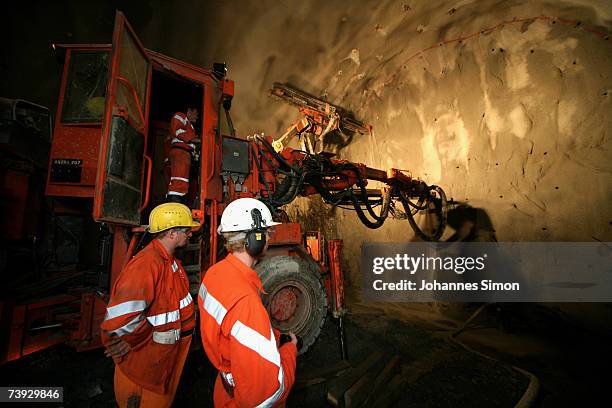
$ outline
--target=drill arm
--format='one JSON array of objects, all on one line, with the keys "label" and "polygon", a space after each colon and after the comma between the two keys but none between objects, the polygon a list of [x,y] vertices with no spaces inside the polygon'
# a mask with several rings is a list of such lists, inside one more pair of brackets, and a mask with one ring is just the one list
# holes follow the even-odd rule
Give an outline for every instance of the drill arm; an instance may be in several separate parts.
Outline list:
[{"label": "drill arm", "polygon": [[[262,200],[267,201],[273,209],[291,203],[298,195],[307,196],[317,194],[327,203],[331,205],[354,210],[363,224],[372,229],[381,227],[390,214],[394,218],[407,219],[415,232],[421,239],[429,241],[439,240],[445,228],[448,206],[445,193],[440,187],[427,185],[424,181],[414,178],[406,170],[392,169],[385,171],[368,167],[360,163],[333,159],[327,154],[314,154],[302,151],[297,151],[287,147],[278,152],[272,146],[272,138],[256,135],[252,138],[255,148],[255,155],[254,159],[259,170],[260,178],[265,185],[262,189]],[[416,223],[414,215],[421,211],[437,214],[437,227],[430,231],[424,231]],[[386,186],[380,189],[366,189],[369,180],[381,182]],[[270,180],[276,180],[275,185],[271,186]],[[380,207],[378,213],[375,207]]]},{"label": "drill arm", "polygon": [[320,141],[328,133],[335,130],[345,133],[352,134],[356,133],[363,134],[371,132],[372,126],[364,123],[353,118],[350,113],[343,109],[306,93],[298,89],[285,84],[274,83],[268,94],[274,97],[298,108],[303,117],[300,121],[290,127],[284,135],[273,143],[278,152],[284,147],[284,143],[289,140],[294,136],[300,136],[303,132],[313,133]]}]

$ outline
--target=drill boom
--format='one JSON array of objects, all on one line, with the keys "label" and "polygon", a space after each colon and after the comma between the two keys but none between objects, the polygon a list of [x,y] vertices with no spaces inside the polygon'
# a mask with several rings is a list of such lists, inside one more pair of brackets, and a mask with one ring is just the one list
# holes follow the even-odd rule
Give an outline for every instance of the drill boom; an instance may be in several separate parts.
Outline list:
[{"label": "drill boom", "polygon": [[339,120],[337,125],[340,131],[363,134],[371,132],[371,125],[366,124],[353,118],[350,113],[339,107],[317,98],[302,91],[285,84],[278,83],[274,83],[269,93],[273,96],[281,100],[299,108],[301,113],[317,122],[323,121],[322,125],[326,126],[330,119],[336,115]]}]

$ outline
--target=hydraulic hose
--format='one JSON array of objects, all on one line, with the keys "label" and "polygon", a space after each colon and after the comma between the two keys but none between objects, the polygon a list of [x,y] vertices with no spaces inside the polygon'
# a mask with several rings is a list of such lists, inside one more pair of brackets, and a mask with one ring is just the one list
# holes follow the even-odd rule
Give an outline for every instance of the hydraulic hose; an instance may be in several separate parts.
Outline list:
[{"label": "hydraulic hose", "polygon": [[258,135],[255,135],[256,140],[258,141],[265,146],[269,153],[280,163],[284,165],[288,168],[299,174],[300,173],[299,169],[295,168],[290,164],[277,152],[276,151],[270,143],[262,137]]},{"label": "hydraulic hose", "polygon": [[254,161],[258,170],[259,178],[262,183],[263,183],[265,188],[266,188],[268,201],[270,206],[272,210],[275,210],[275,206],[273,202],[272,194],[270,189],[268,183],[263,175],[261,165],[257,159],[256,157]]},{"label": "hydraulic hose", "polygon": [[[431,185],[427,194],[429,195],[431,191],[436,191],[440,197],[440,210],[439,217],[440,217],[438,226],[432,234],[427,234],[418,226],[410,209],[410,201],[400,192],[398,196],[403,205],[409,222],[413,230],[417,236],[425,241],[437,241],[442,235],[446,226],[447,220],[447,213],[448,205],[445,193],[439,186]],[[425,206],[428,211],[430,201],[429,198],[425,200]]]},{"label": "hydraulic hose", "polygon": [[[273,197],[274,201],[279,203],[279,206],[287,204],[294,200],[299,193],[303,184],[305,173],[303,173],[299,176],[286,176],[290,179],[287,187],[285,191],[280,194],[275,194]],[[286,177],[282,184],[287,185],[285,182],[287,179]]]},{"label": "hydraulic hose", "polygon": [[[388,189],[383,197],[382,207],[379,215],[377,215],[374,221],[369,220],[361,207],[361,205],[355,195],[351,195],[353,206],[359,218],[363,224],[372,229],[376,229],[383,225],[387,217],[391,201],[391,195],[392,191]],[[372,211],[370,205],[366,202],[366,208]]]}]

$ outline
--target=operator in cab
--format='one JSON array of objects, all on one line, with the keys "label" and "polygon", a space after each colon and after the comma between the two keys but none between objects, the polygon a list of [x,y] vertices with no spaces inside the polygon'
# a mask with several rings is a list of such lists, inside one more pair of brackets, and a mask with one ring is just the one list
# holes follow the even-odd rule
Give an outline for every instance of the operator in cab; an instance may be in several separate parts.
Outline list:
[{"label": "operator in cab", "polygon": [[198,141],[193,124],[198,120],[199,113],[197,108],[191,106],[187,106],[186,113],[176,112],[172,117],[170,124],[170,130],[165,145],[166,156],[165,161],[169,175],[168,191],[166,196],[169,201],[180,202],[184,202],[189,191],[189,178],[192,160],[192,156],[196,154],[194,142]]}]

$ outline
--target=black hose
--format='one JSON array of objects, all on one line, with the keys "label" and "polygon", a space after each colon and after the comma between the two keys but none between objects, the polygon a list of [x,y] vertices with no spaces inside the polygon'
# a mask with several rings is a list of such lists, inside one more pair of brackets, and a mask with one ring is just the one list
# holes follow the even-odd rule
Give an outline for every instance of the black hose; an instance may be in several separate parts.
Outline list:
[{"label": "black hose", "polygon": [[[259,171],[260,177],[265,186],[268,193],[268,199],[271,205],[277,207],[292,202],[300,191],[305,180],[312,185],[326,203],[337,206],[342,202],[349,198],[361,222],[369,228],[376,229],[383,225],[387,217],[390,204],[391,190],[382,202],[383,206],[379,215],[375,212],[365,190],[365,183],[359,170],[354,164],[350,163],[333,164],[330,159],[322,156],[305,153],[305,158],[302,163],[304,169],[300,172],[292,166],[274,150],[272,146],[263,138],[256,136],[256,140],[282,165],[294,171],[296,175],[281,171],[278,166],[274,166],[264,154],[260,154],[274,170],[284,173],[286,176],[276,193],[272,196],[269,186],[262,174],[260,163],[255,161]],[[330,177],[339,176],[344,170],[350,170],[354,172],[357,178],[357,184],[359,188],[359,196],[358,198],[350,187],[334,194],[320,182],[323,177]],[[362,206],[367,210],[367,216]],[[373,220],[368,219],[368,214]]]},{"label": "black hose", "polygon": [[360,221],[367,227],[372,229],[376,229],[380,227],[384,224],[385,218],[379,218],[373,222],[368,219],[364,212],[361,208],[357,199],[353,194],[351,197],[353,201],[353,205]]},{"label": "black hose", "polygon": [[[311,169],[313,174],[307,180],[316,190],[326,202],[332,205],[337,206],[348,197],[351,201],[354,208],[361,222],[369,228],[374,229],[378,228],[383,225],[388,213],[388,207],[390,200],[387,204],[387,211],[383,208],[380,214],[376,214],[368,199],[364,181],[359,170],[354,164],[346,163],[335,165],[329,159],[318,156],[309,155],[304,162],[305,167]],[[354,193],[352,189],[346,189],[339,193],[335,194],[332,193],[322,185],[321,180],[322,175],[335,176],[346,170],[350,170],[354,172],[358,180],[357,184],[359,187],[359,199]],[[370,220],[361,207],[364,205],[368,213],[374,221]],[[324,172],[324,168],[332,168],[333,171]]]},{"label": "black hose", "polygon": [[295,168],[284,159],[273,147],[265,138],[258,136],[256,136],[256,140],[257,140],[264,145],[265,145],[266,149],[278,162],[284,165],[288,168],[299,174],[300,170],[296,168]]},{"label": "black hose", "polygon": [[289,175],[295,174],[294,173],[291,169],[291,171],[288,171],[284,170],[279,167],[274,165],[266,155],[262,154],[261,155],[261,156],[267,163],[270,167],[282,174]]},{"label": "black hose", "polygon": [[290,187],[292,182],[292,178],[291,176],[287,176],[280,182],[282,183],[277,184],[277,188],[274,195],[275,199],[282,197],[286,194]]},{"label": "black hose", "polygon": [[[360,192],[360,198],[368,212],[371,217],[376,221],[375,225],[379,225],[373,228],[379,228],[386,218],[386,214],[382,214],[380,215],[376,214],[369,202],[366,191],[364,182],[362,178],[358,168],[354,165],[350,164],[345,164],[341,167],[347,168],[355,172],[358,179],[357,185],[358,185]],[[363,210],[359,207],[358,213],[359,214]],[[353,199],[354,206],[356,205]]]},{"label": "black hose", "polygon": [[[383,198],[380,214],[376,217],[374,222],[370,221],[367,217],[362,209],[360,204],[355,196],[353,194],[351,197],[353,201],[353,205],[356,211],[358,216],[364,225],[370,228],[374,229],[378,228],[383,225],[388,215],[389,207],[390,209],[391,197],[393,192],[392,190],[388,190]],[[371,208],[370,204],[366,202],[366,208]]]},{"label": "black hose", "polygon": [[[408,220],[413,230],[417,236],[425,241],[437,241],[442,235],[446,226],[447,220],[448,205],[445,193],[439,186],[432,185],[428,189],[428,198],[431,191],[436,191],[440,197],[440,209],[439,218],[440,218],[438,226],[432,234],[427,234],[420,229],[416,222],[410,209],[409,201],[400,191],[398,196],[403,205],[407,215]],[[427,210],[429,210],[430,201],[429,198],[425,200]]]},{"label": "black hose", "polygon": [[280,202],[287,204],[294,200],[297,196],[301,190],[306,173],[303,173],[299,176],[291,176],[289,186],[287,191],[282,195],[276,195],[275,193],[274,199]]},{"label": "black hose", "polygon": [[261,165],[257,159],[256,157],[254,161],[258,170],[259,178],[260,180],[264,185],[268,194],[267,195],[267,199],[268,197],[269,204],[273,212],[275,208],[273,201],[271,192],[268,184],[263,175]]},{"label": "black hose", "polygon": [[[288,204],[293,201],[301,189],[306,172],[299,173],[299,176],[284,172],[286,175],[286,180],[288,177],[288,184],[284,180],[281,184],[282,188],[277,194],[272,194],[270,187],[263,174],[261,164],[258,160],[254,160],[258,169],[260,180],[264,185],[268,194],[267,195],[268,201],[273,210],[281,206]],[[264,154],[260,154],[270,165],[275,171],[279,171],[279,167],[274,167],[265,156]]]}]

